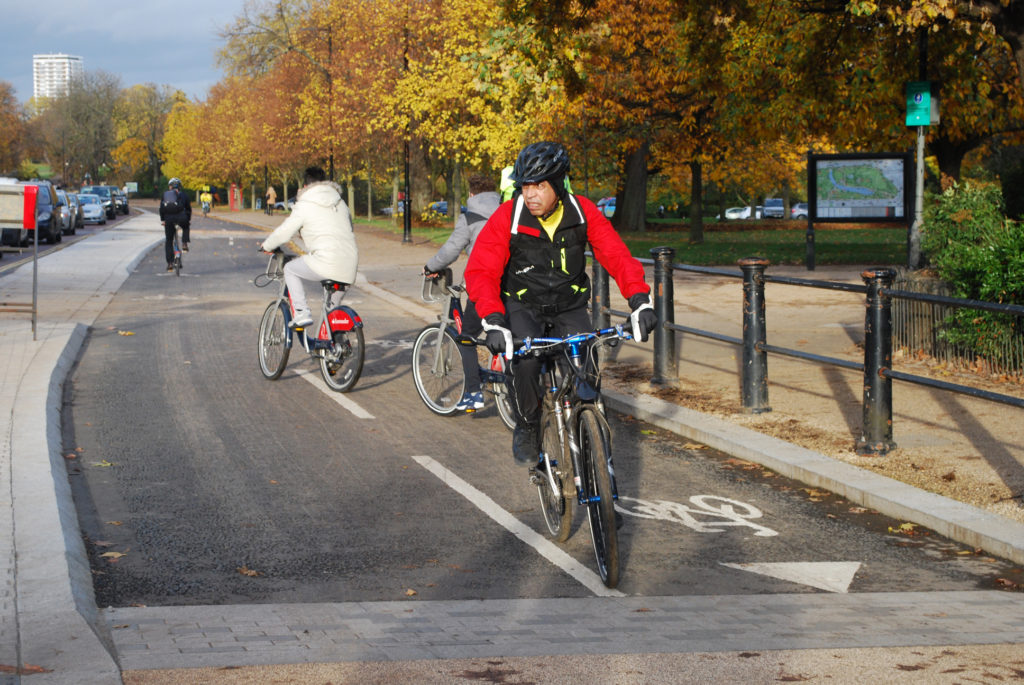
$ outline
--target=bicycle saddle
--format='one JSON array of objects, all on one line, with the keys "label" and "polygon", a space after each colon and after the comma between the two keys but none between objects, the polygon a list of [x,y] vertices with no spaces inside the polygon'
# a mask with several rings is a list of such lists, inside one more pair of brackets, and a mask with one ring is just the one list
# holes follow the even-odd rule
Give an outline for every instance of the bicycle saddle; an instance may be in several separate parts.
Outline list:
[{"label": "bicycle saddle", "polygon": [[335,291],[342,291],[346,290],[349,284],[330,280],[321,280],[320,282],[323,287]]}]

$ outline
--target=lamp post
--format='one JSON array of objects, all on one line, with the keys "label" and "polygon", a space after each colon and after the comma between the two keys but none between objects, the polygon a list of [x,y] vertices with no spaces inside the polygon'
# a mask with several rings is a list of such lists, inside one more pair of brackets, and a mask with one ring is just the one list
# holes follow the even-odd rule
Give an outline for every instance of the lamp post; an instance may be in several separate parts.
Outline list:
[{"label": "lamp post", "polygon": [[[404,146],[404,187],[403,210],[403,243],[411,243],[411,208],[410,185],[410,124],[407,122]],[[409,69],[408,58],[408,51],[409,35],[408,24],[404,29],[403,66],[404,71],[407,73]]]}]

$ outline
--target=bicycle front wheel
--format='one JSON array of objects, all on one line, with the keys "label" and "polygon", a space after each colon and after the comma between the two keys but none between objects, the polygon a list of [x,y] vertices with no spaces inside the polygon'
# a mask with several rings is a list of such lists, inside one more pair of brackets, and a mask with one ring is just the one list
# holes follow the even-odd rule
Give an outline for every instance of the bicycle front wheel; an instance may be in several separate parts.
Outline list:
[{"label": "bicycle front wheel", "polygon": [[450,415],[456,411],[456,407],[465,390],[466,381],[459,346],[454,338],[447,330],[441,331],[439,326],[427,326],[418,334],[413,347],[412,362],[413,379],[417,390],[422,400],[430,410],[439,415]]},{"label": "bicycle front wheel", "polygon": [[495,402],[497,411],[500,417],[507,428],[511,430],[515,428],[515,417],[513,413],[509,391],[506,385],[498,383],[492,383],[491,389]]},{"label": "bicycle front wheel", "polygon": [[320,368],[325,383],[333,390],[337,392],[346,392],[352,388],[360,377],[364,362],[365,354],[364,336],[362,328],[358,327],[348,331],[338,331],[333,334],[333,349],[323,351],[325,355],[320,358]]},{"label": "bicycle front wheel", "polygon": [[565,487],[574,488],[571,473],[571,464],[564,440],[559,439],[557,419],[553,415],[546,413],[542,419],[542,448],[547,455],[551,466],[551,473],[549,474],[540,469],[533,475],[537,486],[541,509],[549,535],[554,541],[563,542],[569,538],[571,532],[572,514],[571,496],[566,496]]},{"label": "bicycle front wheel", "polygon": [[610,469],[610,444],[607,438],[609,434],[602,424],[602,416],[591,407],[585,407],[579,412],[578,437],[581,451],[580,458],[582,472],[581,481],[599,574],[606,587],[615,588],[619,580],[619,565],[617,531],[615,516],[612,475]]},{"label": "bicycle front wheel", "polygon": [[281,305],[275,301],[268,305],[262,317],[259,329],[258,354],[261,372],[268,380],[275,380],[280,377],[287,363],[291,347],[287,346],[288,333],[285,315]]}]

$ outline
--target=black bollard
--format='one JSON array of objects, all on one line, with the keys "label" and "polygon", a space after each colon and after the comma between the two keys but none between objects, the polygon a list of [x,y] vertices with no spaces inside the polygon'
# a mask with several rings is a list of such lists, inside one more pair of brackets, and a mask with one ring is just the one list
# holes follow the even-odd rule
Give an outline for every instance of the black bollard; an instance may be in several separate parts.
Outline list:
[{"label": "black bollard", "polygon": [[741,385],[742,404],[744,412],[757,414],[771,411],[768,401],[768,384],[766,338],[766,320],[764,290],[764,273],[769,261],[758,257],[748,257],[738,261],[743,274],[743,341]]},{"label": "black bollard", "polygon": [[895,277],[895,270],[881,268],[865,270],[861,275],[867,286],[866,318],[865,323],[865,345],[862,437],[857,441],[856,451],[861,454],[883,455],[896,446],[892,438],[892,380],[884,374],[892,368],[892,331],[891,298],[883,293],[883,289],[891,286]]},{"label": "black bollard", "polygon": [[602,329],[610,326],[610,316],[609,275],[607,271],[595,258],[592,262],[593,269],[591,309],[593,329]]},{"label": "black bollard", "polygon": [[655,262],[654,267],[653,308],[658,319],[658,323],[651,335],[654,348],[654,371],[651,383],[662,384],[675,383],[678,379],[678,370],[675,339],[675,331],[666,326],[674,323],[674,306],[673,267],[675,249],[668,247],[657,247],[650,250]]}]

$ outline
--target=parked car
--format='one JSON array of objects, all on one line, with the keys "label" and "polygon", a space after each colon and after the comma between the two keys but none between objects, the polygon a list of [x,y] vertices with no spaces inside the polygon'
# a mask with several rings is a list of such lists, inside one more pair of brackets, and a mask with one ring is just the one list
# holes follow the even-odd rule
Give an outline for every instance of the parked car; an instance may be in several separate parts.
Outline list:
[{"label": "parked car", "polygon": [[[431,202],[427,208],[428,211],[432,211],[446,216],[448,212],[448,204],[446,200]],[[465,214],[466,206],[461,206],[459,210]]]},{"label": "parked car", "polygon": [[[735,207],[726,209],[724,218],[733,220],[742,219],[749,219],[751,207],[747,206],[742,207]],[[755,219],[761,219],[763,215],[763,206],[756,206],[755,211]]]},{"label": "parked car", "polygon": [[294,206],[296,201],[296,197],[292,197],[287,200],[287,202],[279,201],[273,204],[273,208],[276,210],[292,210]]},{"label": "parked car", "polygon": [[[37,219],[38,240],[53,244],[61,242],[63,233],[63,224],[61,216],[60,203],[56,190],[50,181],[34,179],[24,184],[38,187],[36,211]],[[31,244],[35,238],[31,229],[28,238],[28,243]]]},{"label": "parked car", "polygon": [[605,217],[612,218],[615,212],[616,206],[616,197],[606,197],[598,200],[596,204],[599,209]]},{"label": "parked car", "polygon": [[83,215],[83,223],[106,224],[107,220],[106,212],[101,199],[97,194],[78,194],[78,196]]},{"label": "parked car", "polygon": [[785,218],[785,210],[783,198],[766,198],[763,208],[763,216],[766,218]]},{"label": "parked car", "polygon": [[115,195],[114,202],[116,210],[120,212],[126,216],[129,212],[128,198],[126,193],[120,189],[115,189]]},{"label": "parked car", "polygon": [[809,211],[808,207],[808,203],[796,203],[791,208],[791,218],[796,219],[807,219]]},{"label": "parked car", "polygon": [[75,219],[73,212],[75,211],[71,204],[67,194],[64,190],[58,189],[56,191],[58,202],[58,208],[61,219],[61,230],[63,235],[73,235],[75,228]]},{"label": "parked car", "polygon": [[104,207],[108,219],[115,219],[117,211],[115,196],[116,187],[108,185],[92,185],[82,187],[80,192],[94,194],[99,196]]},{"label": "parked car", "polygon": [[74,210],[73,215],[75,219],[75,229],[82,227],[84,223],[83,215],[80,202],[77,193],[67,192],[67,195],[69,199],[69,204],[73,206]]}]

